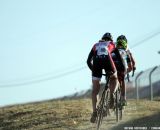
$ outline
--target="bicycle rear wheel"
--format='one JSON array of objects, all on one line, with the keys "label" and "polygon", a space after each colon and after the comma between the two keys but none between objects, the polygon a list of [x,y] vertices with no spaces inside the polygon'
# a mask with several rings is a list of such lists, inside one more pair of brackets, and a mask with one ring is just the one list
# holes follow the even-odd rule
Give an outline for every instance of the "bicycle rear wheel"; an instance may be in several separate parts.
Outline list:
[{"label": "bicycle rear wheel", "polygon": [[122,117],[122,113],[121,104],[120,99],[121,101],[121,96],[120,89],[118,89],[115,94],[117,94],[115,96],[117,97],[115,99],[116,103],[116,107],[115,105],[116,109],[116,120],[118,123],[119,119],[123,118]]},{"label": "bicycle rear wheel", "polygon": [[123,107],[121,102],[122,102],[120,98],[119,109],[119,119],[122,120],[123,112]]},{"label": "bicycle rear wheel", "polygon": [[118,102],[118,92],[117,90],[115,94],[116,96],[116,100],[115,98],[116,104],[115,102],[116,106],[115,105],[116,108],[116,120],[118,123],[119,119],[119,115]]}]

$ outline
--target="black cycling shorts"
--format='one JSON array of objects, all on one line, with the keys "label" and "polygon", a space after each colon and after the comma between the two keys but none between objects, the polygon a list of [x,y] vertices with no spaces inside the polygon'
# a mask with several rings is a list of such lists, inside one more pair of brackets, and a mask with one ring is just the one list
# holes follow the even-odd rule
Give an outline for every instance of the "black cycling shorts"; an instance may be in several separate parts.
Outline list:
[{"label": "black cycling shorts", "polygon": [[115,71],[113,66],[110,60],[109,56],[103,55],[105,56],[95,56],[93,59],[93,63],[92,76],[96,78],[101,78],[102,76],[102,71],[104,68],[105,72],[108,72],[109,71],[114,73]]}]

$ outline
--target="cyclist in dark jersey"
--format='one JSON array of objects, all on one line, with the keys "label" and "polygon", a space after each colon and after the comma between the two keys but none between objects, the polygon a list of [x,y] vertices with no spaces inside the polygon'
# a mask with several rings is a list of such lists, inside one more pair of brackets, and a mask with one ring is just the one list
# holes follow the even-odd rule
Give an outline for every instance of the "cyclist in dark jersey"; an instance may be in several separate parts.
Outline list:
[{"label": "cyclist in dark jersey", "polygon": [[98,43],[94,44],[94,45],[90,52],[88,56],[87,63],[88,67],[91,69],[92,73],[92,81],[93,85],[92,94],[92,105],[93,111],[90,122],[91,121],[93,123],[95,122],[97,115],[96,111],[97,95],[99,93],[100,85],[100,80],[102,76],[102,72],[103,68],[106,72],[108,71],[112,72],[112,74],[110,78],[110,83],[111,99],[113,99],[113,94],[115,91],[118,84],[117,71],[111,55],[111,53],[114,53],[119,61],[121,68],[122,70],[126,69],[124,67],[123,61],[120,54],[119,53],[118,49],[116,48],[114,43],[113,42],[112,35],[109,33],[105,33],[102,38]]},{"label": "cyclist in dark jersey", "polygon": [[119,35],[121,36],[118,36],[116,43],[116,47],[119,51],[124,62],[125,67],[125,71],[121,70],[121,68],[119,62],[115,56],[116,55],[112,54],[113,59],[115,63],[117,70],[117,72],[120,85],[121,84],[122,104],[122,105],[126,106],[127,105],[126,98],[126,88],[125,79],[125,75],[133,70],[135,70],[136,66],[135,68],[135,61],[132,55],[132,54],[129,49],[128,46],[126,37],[123,35]]}]

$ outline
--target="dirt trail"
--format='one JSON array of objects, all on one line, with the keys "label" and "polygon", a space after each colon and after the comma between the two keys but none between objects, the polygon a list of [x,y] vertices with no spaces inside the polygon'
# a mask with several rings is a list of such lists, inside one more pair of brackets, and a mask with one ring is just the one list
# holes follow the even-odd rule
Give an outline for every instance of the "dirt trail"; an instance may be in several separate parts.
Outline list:
[{"label": "dirt trail", "polygon": [[[116,120],[115,114],[112,110],[111,116],[105,118],[101,127],[101,130],[127,130],[134,129],[138,130],[145,129],[149,130],[155,128],[158,130],[160,130],[160,102],[154,101],[143,100],[139,100],[138,102],[134,100],[129,100],[128,103],[129,104],[125,107],[123,115],[123,119],[117,123]],[[89,129],[95,130],[97,126],[89,123],[86,123],[82,125],[76,130],[91,130]]]},{"label": "dirt trail", "polygon": [[[74,99],[70,100],[55,100],[42,102],[11,106],[0,108],[0,130],[96,130],[95,128],[95,124],[91,124],[89,121],[91,113],[91,99],[80,99],[72,100]],[[160,102],[158,101],[153,101],[141,100],[137,102],[134,100],[130,100],[128,101],[128,105],[126,108],[125,107],[123,120],[118,123],[116,123],[115,117],[113,111],[111,116],[103,121],[103,126],[102,124],[101,130],[129,130],[126,128],[135,126],[142,127],[160,127]]]}]

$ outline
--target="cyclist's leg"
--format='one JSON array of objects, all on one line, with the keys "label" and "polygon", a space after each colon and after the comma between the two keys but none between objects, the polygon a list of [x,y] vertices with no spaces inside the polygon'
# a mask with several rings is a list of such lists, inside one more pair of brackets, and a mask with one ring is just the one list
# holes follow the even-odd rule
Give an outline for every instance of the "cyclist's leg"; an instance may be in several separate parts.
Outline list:
[{"label": "cyclist's leg", "polygon": [[93,85],[92,92],[92,104],[93,112],[97,111],[96,110],[97,96],[99,92],[100,86],[100,79],[95,77],[93,77],[92,80]]},{"label": "cyclist's leg", "polygon": [[117,73],[115,72],[110,78],[109,86],[111,94],[110,97],[110,108],[113,108],[114,104],[114,98],[115,96],[114,95],[117,89],[119,82],[118,83]]},{"label": "cyclist's leg", "polygon": [[100,80],[102,76],[102,70],[100,65],[99,67],[99,63],[96,63],[99,61],[94,61],[93,65],[92,76],[92,81],[93,85],[92,92],[92,106],[93,112],[90,120],[93,124],[95,122],[97,115],[96,111],[97,97],[98,94],[100,89]]},{"label": "cyclist's leg", "polygon": [[122,92],[121,96],[122,94],[122,99],[126,100],[126,85],[124,80],[120,81],[122,82],[121,91],[122,89],[121,94]]},{"label": "cyclist's leg", "polygon": [[92,80],[93,85],[92,92],[92,106],[93,112],[91,116],[90,122],[93,123],[95,123],[97,116],[96,106],[97,102],[97,96],[99,92],[100,86],[100,82],[99,84],[100,80],[97,78],[93,77]]},{"label": "cyclist's leg", "polygon": [[124,79],[125,75],[124,72],[120,71],[118,71],[118,78],[121,88],[121,95],[124,99],[125,95],[125,83]]},{"label": "cyclist's leg", "polygon": [[122,82],[122,88],[121,91],[122,89],[121,93],[122,103],[123,106],[127,106],[126,93],[126,85],[124,79]]},{"label": "cyclist's leg", "polygon": [[119,72],[118,74],[118,78],[121,85],[120,84],[121,88],[121,93],[122,103],[124,106],[127,105],[126,98],[126,90],[125,77],[125,72]]},{"label": "cyclist's leg", "polygon": [[119,82],[118,81],[117,72],[114,73],[114,74],[110,76],[110,80],[109,84],[111,93],[115,93],[116,90]]},{"label": "cyclist's leg", "polygon": [[108,61],[107,63],[106,61],[105,71],[110,71],[114,73],[110,76],[109,85],[111,96],[110,107],[112,107],[114,103],[113,102],[113,95],[117,88],[118,84],[117,70],[112,58],[111,58],[109,54]]}]

